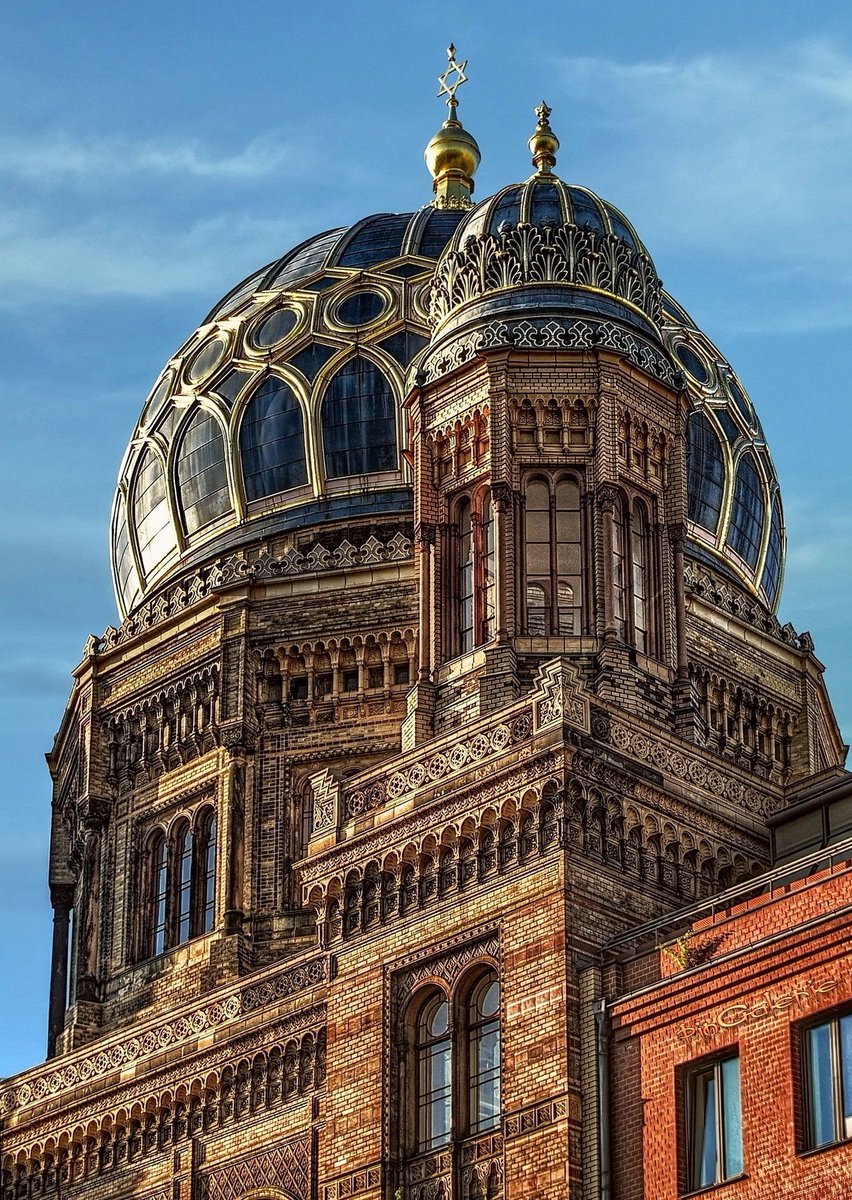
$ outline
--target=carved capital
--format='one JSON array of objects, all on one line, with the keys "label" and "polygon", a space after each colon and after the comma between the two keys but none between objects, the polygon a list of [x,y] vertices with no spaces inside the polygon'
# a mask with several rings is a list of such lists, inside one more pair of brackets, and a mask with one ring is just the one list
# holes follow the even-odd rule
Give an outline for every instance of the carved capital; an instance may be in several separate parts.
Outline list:
[{"label": "carved capital", "polygon": [[508,507],[511,503],[513,494],[511,487],[505,483],[493,483],[491,487],[491,496],[495,507],[502,508]]},{"label": "carved capital", "polygon": [[417,544],[421,545],[434,545],[436,538],[436,528],[434,524],[430,523],[418,523],[415,528],[414,534],[414,538]]},{"label": "carved capital", "polygon": [[222,727],[220,731],[220,737],[221,743],[231,757],[235,759],[241,759],[253,753],[256,745],[256,735],[242,721],[234,724]]},{"label": "carved capital", "polygon": [[686,540],[687,528],[684,522],[674,522],[669,525],[668,530],[668,534],[670,542],[674,548],[682,547]]},{"label": "carved capital", "polygon": [[73,905],[75,888],[73,883],[52,883],[50,886],[50,896],[51,904],[57,915],[66,915]]},{"label": "carved capital", "polygon": [[598,487],[596,495],[596,499],[598,506],[602,512],[611,514],[614,512],[618,496],[617,490],[610,485],[605,484]]},{"label": "carved capital", "polygon": [[108,799],[87,795],[80,799],[78,811],[81,824],[87,831],[97,833],[106,825],[112,808],[112,802]]}]

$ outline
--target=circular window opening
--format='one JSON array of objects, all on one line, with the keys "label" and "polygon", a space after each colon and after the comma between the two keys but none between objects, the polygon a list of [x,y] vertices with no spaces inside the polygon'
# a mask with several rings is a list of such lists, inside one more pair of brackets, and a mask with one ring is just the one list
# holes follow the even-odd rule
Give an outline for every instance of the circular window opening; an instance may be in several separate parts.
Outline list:
[{"label": "circular window opening", "polygon": [[385,299],[377,293],[364,291],[348,297],[340,303],[336,311],[336,318],[343,324],[354,326],[364,325],[373,321],[381,315],[386,306]]},{"label": "circular window opening", "polygon": [[197,383],[209,376],[220,363],[224,357],[226,348],[224,340],[220,337],[214,337],[204,343],[191,360],[187,372],[187,378],[192,383]]},{"label": "circular window opening", "polygon": [[270,349],[284,341],[294,329],[298,321],[298,314],[291,309],[281,308],[262,319],[255,328],[252,334],[252,340],[255,346],[261,349]]},{"label": "circular window opening", "polygon": [[678,344],[675,349],[675,354],[688,373],[699,383],[706,384],[709,379],[709,374],[703,362],[691,348],[684,344]]}]

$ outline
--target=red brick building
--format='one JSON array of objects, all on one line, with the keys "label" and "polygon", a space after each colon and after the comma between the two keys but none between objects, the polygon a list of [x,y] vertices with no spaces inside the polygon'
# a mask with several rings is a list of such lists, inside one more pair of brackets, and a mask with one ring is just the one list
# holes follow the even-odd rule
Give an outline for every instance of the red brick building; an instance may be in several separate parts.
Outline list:
[{"label": "red brick building", "polygon": [[[479,149],[458,121],[453,83],[447,86],[449,118],[427,148],[435,200],[412,214],[379,214],[313,237],[235,287],[168,362],[143,406],[121,466],[110,533],[121,624],[89,639],[49,761],[53,782],[50,888],[55,911],[48,1061],[0,1084],[2,1199],[123,1200],[575,1200],[678,1192],[677,1072],[697,1063],[707,1130],[726,1120],[724,1172],[732,1174],[739,1130],[750,1186],[775,1187],[783,1140],[775,1127],[708,1098],[733,1095],[732,1036],[706,1033],[723,1011],[752,1014],[742,1026],[744,1095],[753,1096],[754,1060],[744,1043],[816,1016],[808,1052],[827,1078],[845,1065],[846,1026],[820,1016],[841,1000],[839,935],[850,882],[845,868],[772,897],[698,930],[683,951],[716,956],[659,982],[660,958],[630,958],[637,930],[738,892],[777,859],[844,833],[845,752],[810,639],[775,617],[786,547],[780,492],[759,419],[731,365],[666,291],[636,230],[615,206],[553,174],[558,143],[543,104],[530,143],[534,174],[474,206],[470,198]],[[849,1139],[823,1086],[818,1136],[791,1107],[788,1137]],[[779,996],[785,938],[808,993],[791,1018]],[[848,1145],[788,1159],[814,1175],[845,1159]],[[657,1033],[646,984],[668,1013]],[[776,1156],[762,1163],[754,1149],[763,1136]],[[611,1015],[613,1085],[604,1059]],[[775,822],[795,801],[798,824]],[[824,804],[806,791],[840,789]]]},{"label": "red brick building", "polygon": [[[621,937],[608,949],[606,978],[619,985],[608,1005],[613,1195],[623,1200],[649,1196],[664,1200],[719,1185],[730,1197],[835,1199],[852,1192],[852,956],[849,933],[852,914],[852,838],[816,849],[690,910]],[[774,829],[789,843],[798,841],[816,816],[822,822],[831,810],[837,825],[852,819],[852,794],[846,782],[797,804]]]}]

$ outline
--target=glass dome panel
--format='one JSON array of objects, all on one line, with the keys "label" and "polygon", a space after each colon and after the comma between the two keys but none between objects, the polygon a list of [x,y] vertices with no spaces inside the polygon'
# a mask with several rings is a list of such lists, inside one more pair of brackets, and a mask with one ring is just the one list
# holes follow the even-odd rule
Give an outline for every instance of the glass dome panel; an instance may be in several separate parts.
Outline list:
[{"label": "glass dome panel", "polygon": [[434,210],[430,215],[421,235],[419,244],[415,252],[422,256],[437,259],[449,241],[464,212]]},{"label": "glass dome panel", "polygon": [[343,267],[364,267],[373,266],[400,255],[404,238],[411,218],[410,214],[380,214],[361,223],[343,250],[336,265]]},{"label": "glass dome panel", "polygon": [[197,383],[210,375],[222,360],[225,354],[226,346],[224,339],[217,336],[206,341],[191,359],[187,372],[187,378],[192,383]]},{"label": "glass dome panel", "polygon": [[725,479],[725,467],[721,444],[709,420],[704,413],[696,412],[689,417],[687,432],[689,519],[714,534],[717,530],[721,511]]},{"label": "glass dome panel", "polygon": [[149,447],[145,452],[137,476],[134,491],[133,512],[140,558],[143,570],[147,576],[176,548],[176,540],[168,505],[165,472],[159,459]]},{"label": "glass dome panel", "polygon": [[232,509],[227,480],[224,439],[220,426],[210,413],[199,410],[191,420],[183,435],[177,461],[177,475],[180,502],[187,533],[191,533]]},{"label": "glass dome panel", "polygon": [[290,387],[279,377],[269,377],[253,395],[244,412],[239,433],[240,454],[247,500],[252,500],[279,493],[304,484],[308,481],[301,408]]},{"label": "glass dome panel", "polygon": [[379,368],[369,361],[359,356],[346,363],[330,381],[322,406],[322,427],[327,477],[332,478],[396,470],[398,463],[394,396],[388,382]]},{"label": "glass dome panel", "polygon": [[377,319],[384,310],[386,306],[385,298],[376,292],[362,291],[348,297],[340,303],[334,315],[338,321],[345,325],[358,326],[367,324]]},{"label": "glass dome panel", "polygon": [[702,361],[691,347],[683,343],[679,343],[675,348],[675,353],[681,364],[695,380],[701,384],[707,384],[709,377],[707,369]]},{"label": "glass dome panel", "polygon": [[514,226],[518,224],[520,211],[520,188],[515,187],[510,189],[502,195],[493,211],[489,224],[488,233],[493,235],[499,232],[501,226],[505,221]]},{"label": "glass dome panel", "polygon": [[573,213],[574,223],[581,228],[590,229],[602,235],[607,232],[606,227],[599,208],[592,196],[573,186],[569,190]]},{"label": "glass dome panel", "polygon": [[539,225],[550,222],[557,226],[565,223],[560,193],[555,184],[549,181],[536,181],[533,186],[530,209],[530,224]]},{"label": "glass dome panel", "polygon": [[750,452],[741,459],[737,472],[734,499],[727,539],[727,544],[752,568],[756,567],[762,537],[765,509],[765,503],[762,484],[753,458]]},{"label": "glass dome panel", "polygon": [[782,522],[780,500],[776,494],[773,505],[769,540],[765,565],[762,580],[762,585],[770,606],[774,607],[776,602],[779,588],[783,545]]},{"label": "glass dome panel", "polygon": [[115,568],[118,590],[124,604],[128,611],[137,603],[141,595],[141,588],[131,546],[123,496],[119,494],[117,501],[116,519],[114,529],[113,558]]}]

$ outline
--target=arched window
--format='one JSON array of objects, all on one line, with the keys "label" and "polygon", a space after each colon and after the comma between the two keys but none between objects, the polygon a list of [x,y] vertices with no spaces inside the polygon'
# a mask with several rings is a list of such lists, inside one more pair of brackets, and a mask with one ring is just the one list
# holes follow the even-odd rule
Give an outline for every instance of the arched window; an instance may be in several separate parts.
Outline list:
[{"label": "arched window", "polygon": [[395,400],[390,385],[380,369],[367,359],[357,356],[345,364],[335,375],[328,386],[322,403],[321,418],[326,474],[330,478],[397,470],[398,463]]},{"label": "arched window", "polygon": [[783,528],[780,501],[777,494],[773,503],[770,533],[762,582],[763,588],[770,606],[774,607],[777,600],[780,580],[783,544]]},{"label": "arched window", "polygon": [[231,506],[227,480],[224,437],[217,421],[208,411],[200,410],[192,417],[183,434],[177,458],[177,476],[180,501],[186,531],[189,535],[230,510]]},{"label": "arched window", "polygon": [[246,498],[250,501],[283,492],[308,482],[302,414],[298,401],[289,386],[280,378],[271,376],[253,394],[243,414],[240,427],[239,444]]},{"label": "arched window", "polygon": [[151,951],[155,956],[161,954],[166,947],[168,895],[168,849],[165,835],[161,832],[155,835],[149,847],[149,852],[151,867],[151,910],[153,915],[152,926]]},{"label": "arched window", "polygon": [[552,480],[535,477],[526,484],[525,501],[526,632],[531,636],[570,636],[581,632],[581,608],[582,586],[580,503],[579,487],[575,480],[563,479],[554,485]]},{"label": "arched window", "polygon": [[694,412],[689,419],[687,428],[688,484],[688,518],[714,534],[717,530],[721,512],[725,477],[725,467],[721,444],[708,417],[704,413]]},{"label": "arched window", "polygon": [[209,810],[203,816],[199,824],[197,837],[200,880],[200,922],[199,933],[207,933],[213,930],[215,922],[216,847],[216,831],[215,814]]},{"label": "arched window", "polygon": [[733,505],[727,537],[727,544],[752,568],[756,567],[762,538],[765,510],[764,489],[753,456],[749,452],[740,461],[737,471]]},{"label": "arched window", "polygon": [[643,505],[637,501],[633,507],[631,521],[631,539],[633,619],[633,642],[637,649],[644,653],[649,651],[648,563],[648,523]]},{"label": "arched window", "polygon": [[501,1110],[500,1089],[500,1055],[499,986],[495,975],[491,973],[477,984],[471,995],[468,1007],[469,1071],[468,1088],[469,1110],[469,1130],[471,1134],[478,1134],[492,1128],[499,1123]]},{"label": "arched window", "polygon": [[457,653],[465,653],[492,640],[495,634],[495,553],[493,513],[490,494],[487,490],[472,498],[465,497],[460,500],[456,509],[455,531],[457,552]]},{"label": "arched window", "polygon": [[176,943],[180,944],[188,940],[191,934],[192,920],[193,851],[192,830],[187,826],[178,835],[175,845],[178,869],[177,894],[177,928]]},{"label": "arched window", "polygon": [[613,515],[613,618],[618,637],[643,653],[653,654],[652,635],[653,606],[651,602],[651,545],[648,515],[644,504],[637,500],[630,505],[619,497]]},{"label": "arched window", "polygon": [[494,969],[478,967],[461,980],[450,995],[437,985],[415,999],[410,1088],[407,1094],[411,1117],[402,1125],[410,1131],[402,1136],[402,1158],[408,1160],[408,1183],[420,1178],[418,1160],[422,1155],[434,1156],[436,1150],[451,1146],[461,1151],[461,1143],[499,1127],[501,1119],[501,1036],[499,983]]},{"label": "arched window", "polygon": [[452,1128],[452,1048],[448,1000],[442,992],[436,992],[423,1008],[417,1024],[416,1056],[417,1130],[417,1151],[421,1153],[445,1144],[450,1140]]},{"label": "arched window", "polygon": [[159,458],[149,446],[144,453],[136,478],[134,488],[133,513],[139,552],[143,570],[147,574],[153,571],[177,545],[168,505],[165,472]]},{"label": "arched window", "polygon": [[131,545],[123,495],[119,493],[116,498],[113,532],[113,560],[118,594],[127,611],[131,610],[140,598],[141,590]]},{"label": "arched window", "polygon": [[145,857],[145,876],[147,882],[141,893],[147,897],[147,911],[144,919],[143,954],[156,956],[199,935],[211,932],[215,926],[216,855],[216,816],[214,810],[205,805],[197,812],[192,824],[184,817],[173,827],[168,837],[158,829],[148,841]]}]

